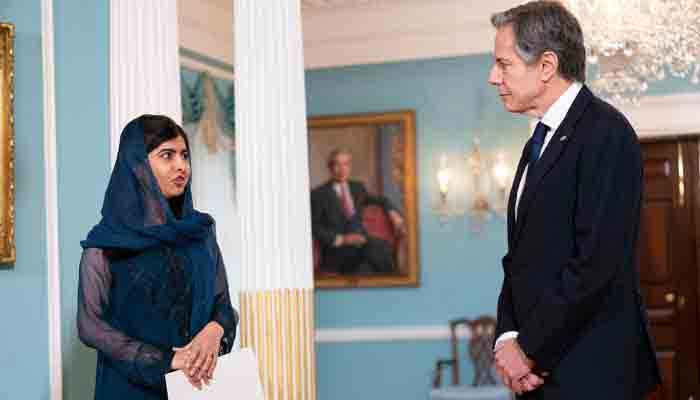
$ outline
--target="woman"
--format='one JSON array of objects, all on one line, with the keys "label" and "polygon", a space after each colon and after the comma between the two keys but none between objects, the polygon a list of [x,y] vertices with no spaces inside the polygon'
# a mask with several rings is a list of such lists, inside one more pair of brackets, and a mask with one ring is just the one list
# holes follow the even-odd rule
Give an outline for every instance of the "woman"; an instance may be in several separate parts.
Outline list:
[{"label": "woman", "polygon": [[81,245],[84,249],[81,261],[77,320],[80,339],[98,352],[95,395],[96,400],[115,399],[167,399],[164,375],[172,370],[182,370],[193,385],[199,388],[213,377],[217,356],[231,351],[238,319],[230,300],[225,269],[216,240],[213,218],[193,208],[190,186],[189,144],[183,129],[166,116],[144,115],[128,123],[122,132],[117,160],[105,195],[100,223],[93,228]]}]

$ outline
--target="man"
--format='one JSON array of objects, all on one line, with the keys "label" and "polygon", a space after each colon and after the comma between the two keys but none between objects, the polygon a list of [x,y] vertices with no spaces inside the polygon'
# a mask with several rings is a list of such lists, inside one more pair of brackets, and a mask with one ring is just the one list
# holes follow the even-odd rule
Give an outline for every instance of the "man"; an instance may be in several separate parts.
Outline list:
[{"label": "man", "polygon": [[510,194],[508,213],[508,250],[503,259],[504,279],[499,299],[495,351],[496,367],[503,381],[522,399],[596,399],[641,399],[661,382],[639,291],[636,253],[642,189],[641,151],[634,131],[621,112],[594,96],[585,85],[585,53],[581,29],[576,18],[557,1],[534,1],[492,16],[491,21],[496,29],[494,62],[488,82],[495,86],[506,109],[511,112],[531,115],[539,120],[533,136],[525,146]]},{"label": "man", "polygon": [[362,223],[363,211],[367,205],[374,204],[381,206],[387,213],[397,234],[402,235],[405,231],[403,219],[397,210],[386,198],[369,195],[362,182],[350,180],[352,156],[348,150],[336,149],[330,153],[327,163],[331,177],[328,182],[311,191],[312,231],[315,239],[319,241],[321,248],[322,270],[337,272],[344,274],[369,273],[390,273],[394,271],[393,262],[393,255],[390,245],[384,240],[369,236]]}]

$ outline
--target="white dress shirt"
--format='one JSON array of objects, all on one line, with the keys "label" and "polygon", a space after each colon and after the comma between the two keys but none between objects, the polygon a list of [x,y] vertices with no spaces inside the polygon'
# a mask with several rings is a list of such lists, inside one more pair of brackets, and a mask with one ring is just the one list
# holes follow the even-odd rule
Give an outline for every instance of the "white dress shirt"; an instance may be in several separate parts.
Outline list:
[{"label": "white dress shirt", "polygon": [[344,186],[345,191],[348,195],[348,199],[353,209],[354,209],[354,203],[350,190],[349,185],[347,181],[341,182],[343,183],[335,182],[333,183],[333,187],[339,199],[342,199],[342,192]]},{"label": "white dress shirt", "polygon": [[[550,107],[539,121],[549,127],[549,131],[547,133],[540,153],[540,157],[544,152],[548,144],[561,124],[582,87],[582,84],[578,82],[573,82],[569,87]],[[526,166],[523,172],[518,188],[515,206],[515,214],[516,220],[519,202],[524,189],[527,176],[528,166]],[[499,336],[495,344],[496,349],[501,341],[517,338],[519,332],[513,331],[508,331]]]}]

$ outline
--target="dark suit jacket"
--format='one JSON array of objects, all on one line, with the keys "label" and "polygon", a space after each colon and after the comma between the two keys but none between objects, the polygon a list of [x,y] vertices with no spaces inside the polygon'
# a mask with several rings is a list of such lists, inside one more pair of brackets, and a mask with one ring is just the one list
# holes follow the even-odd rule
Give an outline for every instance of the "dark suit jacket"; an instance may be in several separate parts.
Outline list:
[{"label": "dark suit jacket", "polygon": [[389,200],[383,197],[369,195],[363,183],[357,181],[347,180],[356,212],[354,217],[349,220],[343,212],[340,199],[333,187],[333,181],[328,182],[312,190],[311,197],[312,231],[314,238],[320,242],[322,248],[332,247],[337,234],[358,233],[367,234],[362,225],[362,216],[364,209],[367,205],[374,204],[383,207],[385,211],[397,210]]},{"label": "dark suit jacket", "polygon": [[527,179],[520,201],[516,221],[514,208],[518,188],[526,163],[530,142],[525,147],[510,194],[508,214],[508,251],[503,259],[504,279],[498,305],[497,337],[505,331],[519,331],[518,341],[523,350],[536,364],[536,372],[549,374],[541,388],[522,397],[526,399],[639,399],[661,381],[648,331],[645,311],[641,300],[637,267],[637,246],[642,190],[642,168],[640,147],[635,132],[623,115],[607,103],[597,98],[584,86]]}]

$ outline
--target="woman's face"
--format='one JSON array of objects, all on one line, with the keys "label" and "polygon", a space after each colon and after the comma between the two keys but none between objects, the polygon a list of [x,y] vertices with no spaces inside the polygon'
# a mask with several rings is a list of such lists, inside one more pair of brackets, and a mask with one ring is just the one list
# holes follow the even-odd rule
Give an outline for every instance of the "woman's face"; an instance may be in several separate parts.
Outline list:
[{"label": "woman's face", "polygon": [[191,171],[190,166],[189,153],[187,149],[186,143],[182,136],[164,142],[148,154],[148,161],[161,191],[164,196],[168,199],[182,195],[189,180]]}]

